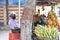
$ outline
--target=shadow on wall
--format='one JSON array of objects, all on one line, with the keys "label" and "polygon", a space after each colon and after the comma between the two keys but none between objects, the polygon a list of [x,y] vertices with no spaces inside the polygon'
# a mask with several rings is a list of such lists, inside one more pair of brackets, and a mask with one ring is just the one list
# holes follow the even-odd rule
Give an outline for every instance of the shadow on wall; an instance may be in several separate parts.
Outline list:
[{"label": "shadow on wall", "polygon": [[4,22],[0,22],[0,27],[3,27],[4,26]]}]

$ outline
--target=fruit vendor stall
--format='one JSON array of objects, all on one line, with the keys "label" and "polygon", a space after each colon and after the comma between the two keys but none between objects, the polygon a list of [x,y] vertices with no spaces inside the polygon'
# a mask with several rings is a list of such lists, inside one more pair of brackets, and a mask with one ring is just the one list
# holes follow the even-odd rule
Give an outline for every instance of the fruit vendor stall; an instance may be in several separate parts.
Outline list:
[{"label": "fruit vendor stall", "polygon": [[[60,25],[59,21],[60,22],[57,15],[57,10],[56,12],[55,6],[57,5],[54,1],[52,4],[52,2],[48,4],[46,3],[48,2],[41,2],[44,4],[39,3],[41,4],[37,3],[36,6],[37,4],[36,9],[33,19],[33,24],[34,22],[33,30],[34,28],[33,32],[35,35],[36,36],[33,40],[60,40],[58,39],[59,33]],[[38,39],[36,39],[36,38],[37,38]]]}]

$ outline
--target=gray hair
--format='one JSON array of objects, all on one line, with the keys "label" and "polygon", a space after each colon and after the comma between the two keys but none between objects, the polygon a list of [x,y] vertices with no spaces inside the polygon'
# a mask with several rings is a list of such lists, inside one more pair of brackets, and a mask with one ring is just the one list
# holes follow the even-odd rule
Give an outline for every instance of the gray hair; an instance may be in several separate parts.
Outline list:
[{"label": "gray hair", "polygon": [[15,13],[16,14],[15,12],[10,12],[10,13],[9,17],[13,19],[17,18],[16,17]]}]

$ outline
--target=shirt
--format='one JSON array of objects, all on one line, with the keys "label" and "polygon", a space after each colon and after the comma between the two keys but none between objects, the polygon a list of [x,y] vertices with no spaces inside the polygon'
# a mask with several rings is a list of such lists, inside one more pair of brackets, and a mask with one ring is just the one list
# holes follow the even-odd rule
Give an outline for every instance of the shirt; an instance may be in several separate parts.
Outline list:
[{"label": "shirt", "polygon": [[11,29],[14,29],[16,27],[20,28],[20,26],[15,20],[11,19],[9,21],[9,25]]}]

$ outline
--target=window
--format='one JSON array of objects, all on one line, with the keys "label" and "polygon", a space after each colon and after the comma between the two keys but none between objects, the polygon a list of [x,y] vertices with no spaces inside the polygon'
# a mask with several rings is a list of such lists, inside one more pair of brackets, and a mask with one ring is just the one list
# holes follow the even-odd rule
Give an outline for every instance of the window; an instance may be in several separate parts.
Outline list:
[{"label": "window", "polygon": [[[9,5],[18,5],[18,2],[19,0],[9,0]],[[25,0],[20,0],[20,6],[21,5],[25,5]]]},{"label": "window", "polygon": [[20,5],[25,5],[25,0],[20,0]]},{"label": "window", "polygon": [[0,0],[0,6],[4,6],[6,4],[5,0]]},{"label": "window", "polygon": [[[19,0],[8,0],[8,4],[11,5],[18,5],[18,2]],[[6,4],[6,0],[0,0],[0,6],[5,6]],[[25,0],[20,0],[20,6],[21,5],[23,5],[24,6],[25,4]]]},{"label": "window", "polygon": [[9,5],[18,5],[18,0],[8,0]]}]

